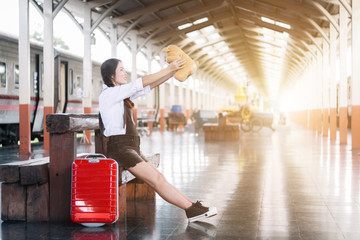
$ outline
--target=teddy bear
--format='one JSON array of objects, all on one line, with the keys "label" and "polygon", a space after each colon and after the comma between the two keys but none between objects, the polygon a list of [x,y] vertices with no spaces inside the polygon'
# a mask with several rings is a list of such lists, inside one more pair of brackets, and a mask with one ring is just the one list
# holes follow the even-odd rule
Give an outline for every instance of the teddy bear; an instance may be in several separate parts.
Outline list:
[{"label": "teddy bear", "polygon": [[198,62],[193,61],[191,58],[178,47],[175,45],[170,45],[166,47],[161,50],[166,53],[167,57],[166,62],[170,63],[176,59],[179,58],[183,59],[186,61],[185,66],[174,74],[174,78],[180,81],[184,81],[189,77],[196,71],[198,66]]}]

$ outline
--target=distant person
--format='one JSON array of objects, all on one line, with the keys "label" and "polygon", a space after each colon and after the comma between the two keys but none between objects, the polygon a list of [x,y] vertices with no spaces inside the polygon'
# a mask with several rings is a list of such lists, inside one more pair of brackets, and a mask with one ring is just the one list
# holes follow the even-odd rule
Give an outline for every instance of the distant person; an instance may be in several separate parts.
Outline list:
[{"label": "distant person", "polygon": [[100,123],[103,127],[103,135],[108,138],[107,145],[107,157],[115,159],[121,166],[128,170],[134,175],[148,184],[166,201],[184,209],[189,221],[191,222],[216,215],[218,210],[214,207],[205,207],[199,201],[195,202],[181,192],[167,181],[164,177],[140,152],[140,138],[134,120],[132,108],[134,107],[133,100],[149,92],[155,87],[163,83],[172,77],[176,71],[184,67],[185,61],[178,59],[173,62],[163,69],[158,72],[143,77],[127,83],[126,73],[122,63],[119,59],[112,58],[105,61],[101,66],[101,72],[104,83],[104,88],[99,97]]}]

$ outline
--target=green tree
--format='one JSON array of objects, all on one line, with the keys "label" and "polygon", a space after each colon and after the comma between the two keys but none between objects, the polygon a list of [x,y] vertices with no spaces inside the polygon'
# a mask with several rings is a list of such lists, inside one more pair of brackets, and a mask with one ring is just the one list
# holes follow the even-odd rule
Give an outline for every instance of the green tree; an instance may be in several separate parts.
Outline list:
[{"label": "green tree", "polygon": [[69,50],[69,46],[60,38],[58,37],[54,37],[54,46],[57,47],[67,50]]},{"label": "green tree", "polygon": [[[62,49],[69,50],[69,46],[59,37],[54,37],[53,40],[54,47],[58,47]],[[40,42],[44,42],[43,38],[43,34],[36,31],[31,35],[31,38],[36,40]]]},{"label": "green tree", "polygon": [[40,33],[36,31],[31,35],[31,38],[36,40],[40,42],[43,42],[43,34]]}]

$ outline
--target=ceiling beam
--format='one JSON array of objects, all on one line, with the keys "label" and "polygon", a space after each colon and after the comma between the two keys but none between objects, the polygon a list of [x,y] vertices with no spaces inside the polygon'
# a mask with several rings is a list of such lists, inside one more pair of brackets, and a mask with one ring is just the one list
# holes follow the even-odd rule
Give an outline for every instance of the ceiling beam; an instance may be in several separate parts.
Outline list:
[{"label": "ceiling beam", "polygon": [[124,14],[114,18],[114,22],[117,24],[121,24],[127,21],[132,20],[144,15],[149,15],[153,13],[154,12],[164,9],[174,7],[186,2],[191,1],[189,0],[172,0],[170,1],[159,1],[146,7],[138,8],[134,11]]},{"label": "ceiling beam", "polygon": [[[302,30],[305,29],[313,28],[313,26],[299,18],[285,16],[278,12],[274,12],[259,8],[256,7],[252,5],[247,4],[240,2],[235,3],[235,7],[239,9],[243,9],[249,11],[253,13],[257,13],[262,16],[267,17],[273,20],[288,24],[293,28],[295,29],[297,28]],[[247,15],[239,14],[240,19],[241,18]]]},{"label": "ceiling beam", "polygon": [[327,19],[323,16],[319,15],[319,11],[315,9],[311,5],[307,4],[307,1],[299,1],[279,0],[275,0],[277,1],[271,0],[257,0],[258,3],[262,3],[267,4],[271,6],[276,7],[279,11],[284,12],[284,11],[288,13],[290,16],[289,12],[296,15],[300,13],[309,17],[320,20],[325,20]]},{"label": "ceiling beam", "polygon": [[230,18],[230,16],[226,15],[226,17],[225,17],[221,15],[219,16],[210,18],[209,21],[194,25],[188,28],[182,29],[183,30],[167,31],[163,34],[159,34],[156,36],[154,38],[160,41],[161,41],[175,35],[184,35],[187,33],[194,31],[199,30],[203,28],[207,27],[214,24],[218,22],[224,21],[226,19]]},{"label": "ceiling beam", "polygon": [[140,27],[139,32],[139,34],[142,34],[151,30],[155,28],[164,27],[168,26],[169,25],[182,20],[185,18],[196,16],[202,13],[222,7],[225,3],[222,1],[213,1],[216,2],[205,6],[198,9],[193,10],[186,13],[181,14],[170,17],[159,22],[151,23],[150,24],[143,27]]},{"label": "ceiling beam", "polygon": [[325,15],[328,20],[334,27],[337,31],[338,33],[340,32],[340,28],[339,25],[330,13],[319,3],[315,1],[310,1],[318,10],[319,8],[319,11]]}]

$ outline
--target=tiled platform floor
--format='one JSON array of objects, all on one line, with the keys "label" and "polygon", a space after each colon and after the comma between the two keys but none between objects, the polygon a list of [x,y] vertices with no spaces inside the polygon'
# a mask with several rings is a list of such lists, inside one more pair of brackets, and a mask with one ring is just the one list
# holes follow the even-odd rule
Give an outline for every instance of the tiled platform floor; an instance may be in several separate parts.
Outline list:
[{"label": "tiled platform floor", "polygon": [[351,151],[349,146],[340,145],[310,131],[297,126],[281,126],[274,132],[264,128],[260,133],[243,133],[239,142],[204,142],[203,133],[186,132],[182,134],[167,132],[163,134],[156,132],[150,137],[142,137],[142,149],[145,154],[161,152],[160,169],[170,182],[192,198],[204,200],[204,204],[217,206],[218,215],[197,224],[188,225],[184,211],[169,204],[157,196],[156,200],[138,203],[128,203],[129,216],[126,222],[118,222],[112,226],[90,229],[75,224],[21,223],[2,223],[0,235],[4,240],[11,239],[162,239],[310,239],[318,240],[345,239],[360,239],[360,153]]}]

